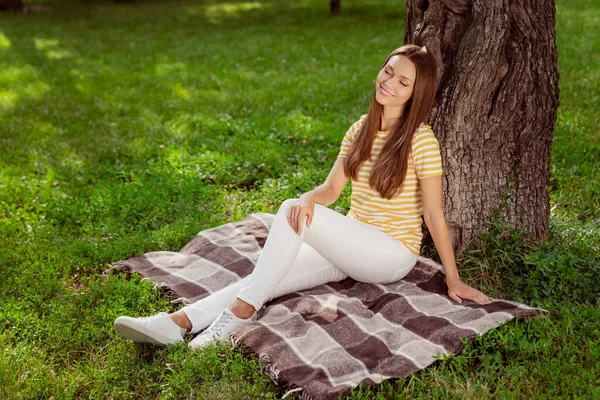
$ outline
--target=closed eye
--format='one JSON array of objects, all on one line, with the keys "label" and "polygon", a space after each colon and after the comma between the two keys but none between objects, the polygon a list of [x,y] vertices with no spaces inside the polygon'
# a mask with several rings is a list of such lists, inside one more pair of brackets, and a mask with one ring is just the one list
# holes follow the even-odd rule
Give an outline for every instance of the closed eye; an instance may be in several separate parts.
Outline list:
[{"label": "closed eye", "polygon": [[[401,82],[403,81],[399,81],[403,86],[407,87],[409,85],[405,85],[404,83]],[[390,75],[392,75],[392,73],[390,73],[390,72],[386,70],[385,72]]]}]

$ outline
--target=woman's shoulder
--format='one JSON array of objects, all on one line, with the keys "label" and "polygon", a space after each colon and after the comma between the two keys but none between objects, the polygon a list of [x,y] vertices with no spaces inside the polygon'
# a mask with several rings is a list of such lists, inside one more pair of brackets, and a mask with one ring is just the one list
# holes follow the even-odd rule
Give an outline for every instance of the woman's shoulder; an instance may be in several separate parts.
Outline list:
[{"label": "woman's shoulder", "polygon": [[363,114],[365,115],[361,115],[360,118],[353,123],[350,129],[351,130],[355,133],[361,132],[360,131],[366,120],[367,114]]},{"label": "woman's shoulder", "polygon": [[364,114],[349,127],[345,135],[346,139],[354,140],[355,136],[360,132],[365,120],[366,120],[367,114]]},{"label": "woman's shoulder", "polygon": [[364,114],[360,116],[359,119],[355,121],[352,125],[354,127],[358,127],[362,125],[366,119],[366,118],[368,114]]},{"label": "woman's shoulder", "polygon": [[429,132],[433,133],[433,131],[430,125],[425,122],[421,122],[419,128],[418,126],[417,132],[422,133]]},{"label": "woman's shoulder", "polygon": [[416,131],[413,137],[412,143],[413,147],[418,147],[425,144],[433,142],[438,142],[434,132],[429,124],[422,122],[419,127]]},{"label": "woman's shoulder", "polygon": [[425,138],[435,137],[435,133],[433,132],[432,127],[428,124],[422,121],[420,125],[417,129],[413,137],[413,141]]},{"label": "woman's shoulder", "polygon": [[[435,138],[435,135],[430,125],[422,121],[413,136],[413,142],[419,138],[431,137]],[[369,114],[363,114],[352,124],[351,129],[357,131],[364,123],[368,115]]]}]

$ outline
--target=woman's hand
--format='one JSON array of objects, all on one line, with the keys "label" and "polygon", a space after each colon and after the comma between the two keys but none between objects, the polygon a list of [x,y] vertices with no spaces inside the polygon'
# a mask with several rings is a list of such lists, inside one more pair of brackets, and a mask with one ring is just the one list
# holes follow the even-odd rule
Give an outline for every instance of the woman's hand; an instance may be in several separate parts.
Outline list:
[{"label": "woman's hand", "polygon": [[484,294],[478,290],[473,288],[467,284],[459,280],[457,282],[453,282],[448,284],[448,293],[449,297],[460,304],[463,304],[461,299],[469,299],[474,301],[480,304],[490,304],[491,300]]},{"label": "woman's hand", "polygon": [[288,216],[288,221],[290,225],[299,236],[302,231],[303,224],[305,217],[308,217],[307,226],[310,227],[312,220],[314,212],[315,200],[314,195],[312,191],[302,194],[297,204],[293,205],[290,209]]}]

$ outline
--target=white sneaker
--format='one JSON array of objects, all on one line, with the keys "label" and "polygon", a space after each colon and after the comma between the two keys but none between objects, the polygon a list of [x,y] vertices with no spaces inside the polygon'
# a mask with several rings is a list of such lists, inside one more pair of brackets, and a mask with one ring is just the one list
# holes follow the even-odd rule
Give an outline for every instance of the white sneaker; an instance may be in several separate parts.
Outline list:
[{"label": "white sneaker", "polygon": [[229,340],[230,334],[238,329],[238,328],[249,325],[258,319],[256,310],[251,317],[247,319],[242,319],[234,315],[230,309],[226,308],[219,315],[205,330],[196,336],[193,340],[188,343],[188,346],[193,349],[199,349],[217,341]]},{"label": "white sneaker", "polygon": [[127,316],[121,316],[115,319],[114,324],[115,330],[122,336],[137,342],[149,343],[161,346],[165,346],[174,343],[184,342],[183,336],[188,330],[181,327],[173,321],[167,312],[161,312],[157,314],[147,317],[135,318]]}]

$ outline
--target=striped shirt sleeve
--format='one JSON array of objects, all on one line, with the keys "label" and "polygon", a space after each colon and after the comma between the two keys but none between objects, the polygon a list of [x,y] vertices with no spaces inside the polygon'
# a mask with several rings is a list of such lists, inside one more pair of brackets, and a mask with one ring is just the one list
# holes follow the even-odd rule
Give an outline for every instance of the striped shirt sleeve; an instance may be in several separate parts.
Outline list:
[{"label": "striped shirt sleeve", "polygon": [[347,131],[342,141],[338,155],[338,157],[347,157],[350,146],[353,141],[360,130],[365,119],[368,114],[363,114],[359,120],[352,124],[352,125]]},{"label": "striped shirt sleeve", "polygon": [[415,171],[419,179],[435,176],[443,175],[442,167],[442,163],[439,143],[430,127],[426,124],[426,128],[423,128],[415,134],[412,145],[412,155]]}]

